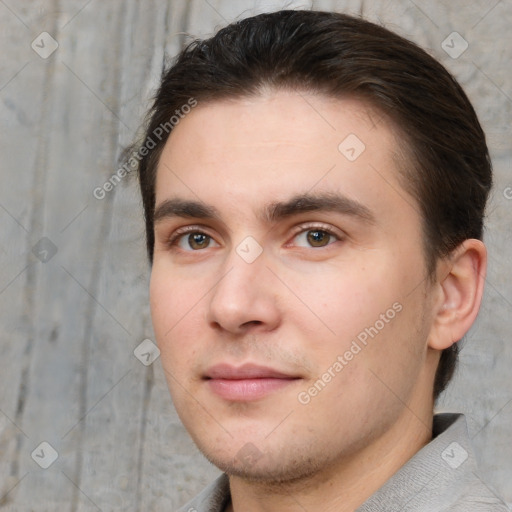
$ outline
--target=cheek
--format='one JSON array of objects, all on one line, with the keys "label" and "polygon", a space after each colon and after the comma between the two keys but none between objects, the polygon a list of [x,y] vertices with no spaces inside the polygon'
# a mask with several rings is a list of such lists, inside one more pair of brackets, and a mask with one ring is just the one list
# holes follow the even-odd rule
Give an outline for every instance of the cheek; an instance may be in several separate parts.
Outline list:
[{"label": "cheek", "polygon": [[287,309],[303,327],[317,332],[317,337],[324,334],[341,348],[344,341],[350,340],[366,327],[373,325],[380,315],[390,308],[396,298],[392,300],[393,294],[388,283],[385,287],[384,280],[380,274],[380,270],[374,267],[373,272],[367,271],[364,266],[358,267],[348,265],[344,268],[337,266],[326,266],[324,270],[308,276],[290,274],[284,278],[294,292],[295,297],[287,296]]},{"label": "cheek", "polygon": [[197,320],[201,304],[201,294],[191,286],[184,286],[179,278],[169,278],[155,266],[152,272],[150,284],[150,304],[152,321],[157,343],[161,352],[163,362],[171,362],[186,357],[187,350],[191,345],[188,339],[179,342],[182,336],[187,333],[189,338],[193,339],[193,326],[198,324]]},{"label": "cheek", "polygon": [[358,370],[360,379],[371,381],[367,385],[376,385],[370,369],[401,387],[400,378],[408,381],[421,362],[421,353],[425,344],[425,318],[422,305],[424,299],[421,295],[420,287],[412,293],[413,285],[408,283],[418,281],[403,273],[392,272],[397,265],[383,258],[379,263],[347,269],[339,268],[316,274],[313,279],[290,279],[291,286],[300,300],[295,300],[295,306],[288,305],[288,311],[293,315],[293,322],[304,335],[306,350],[314,349],[314,358],[317,371],[321,372],[330,367],[339,355],[346,355],[351,372]]},{"label": "cheek", "polygon": [[180,281],[176,279],[163,278],[160,273],[154,272],[151,277],[150,288],[150,297],[151,315],[157,344],[160,351],[160,362],[174,403],[178,411],[183,411],[190,405],[187,401],[188,394],[183,391],[189,386],[190,369],[194,367],[197,355],[197,344],[193,340],[200,340],[200,334],[194,326],[198,326],[197,317],[199,306],[197,297],[192,293],[186,292],[192,287],[182,287]]}]

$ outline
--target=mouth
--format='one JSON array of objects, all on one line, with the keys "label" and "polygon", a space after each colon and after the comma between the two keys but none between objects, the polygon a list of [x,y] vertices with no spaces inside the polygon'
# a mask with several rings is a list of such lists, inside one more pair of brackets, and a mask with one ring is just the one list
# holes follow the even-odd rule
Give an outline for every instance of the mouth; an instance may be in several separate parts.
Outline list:
[{"label": "mouth", "polygon": [[302,380],[300,376],[282,372],[272,368],[251,364],[247,364],[237,367],[226,364],[219,364],[208,369],[203,377],[203,379],[211,391],[218,396],[229,401],[236,401],[240,402],[261,399],[286,387],[297,381]]}]

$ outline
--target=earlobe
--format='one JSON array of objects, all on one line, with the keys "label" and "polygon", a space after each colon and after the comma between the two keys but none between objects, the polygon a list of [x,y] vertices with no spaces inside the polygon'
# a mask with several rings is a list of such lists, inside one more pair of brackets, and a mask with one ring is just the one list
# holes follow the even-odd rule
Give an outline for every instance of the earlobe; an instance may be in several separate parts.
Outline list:
[{"label": "earlobe", "polygon": [[458,246],[440,265],[438,284],[440,295],[434,311],[434,319],[429,341],[429,347],[436,350],[443,350],[460,340],[467,332],[475,320],[479,310],[483,294],[487,262],[487,253],[486,248],[482,241],[474,239],[468,239]]}]

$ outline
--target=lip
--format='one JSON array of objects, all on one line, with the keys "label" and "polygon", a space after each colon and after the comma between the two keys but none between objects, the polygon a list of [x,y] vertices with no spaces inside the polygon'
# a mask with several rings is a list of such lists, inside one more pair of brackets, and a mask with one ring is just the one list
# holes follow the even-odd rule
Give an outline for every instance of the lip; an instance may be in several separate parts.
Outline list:
[{"label": "lip", "polygon": [[218,364],[211,367],[205,372],[205,378],[211,379],[241,380],[246,379],[261,379],[265,378],[286,379],[290,379],[299,378],[299,376],[285,373],[277,370],[270,367],[262,366],[250,363],[239,366],[234,366],[227,364]]},{"label": "lip", "polygon": [[300,376],[290,374],[268,367],[252,364],[246,364],[237,367],[227,364],[221,364],[210,367],[205,373],[203,378],[211,391],[222,398],[231,401],[248,401],[260,399],[286,387],[296,381],[301,379]]}]

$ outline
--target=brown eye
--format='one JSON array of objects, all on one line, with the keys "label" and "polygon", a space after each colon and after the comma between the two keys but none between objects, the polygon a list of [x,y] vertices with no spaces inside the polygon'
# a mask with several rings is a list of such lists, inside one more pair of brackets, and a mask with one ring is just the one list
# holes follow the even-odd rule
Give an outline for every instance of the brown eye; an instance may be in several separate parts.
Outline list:
[{"label": "brown eye", "polygon": [[328,245],[332,236],[332,235],[325,231],[321,230],[309,230],[307,233],[307,240],[310,245],[314,247],[322,247]]},{"label": "brown eye", "polygon": [[341,240],[341,237],[328,229],[323,229],[313,226],[309,228],[305,226],[303,230],[294,237],[294,245],[305,248],[322,248],[331,245],[335,242]]},{"label": "brown eye", "polygon": [[208,249],[215,247],[220,247],[213,237],[202,231],[191,226],[187,226],[177,230],[172,234],[167,242],[168,247],[172,250],[178,250],[182,252],[197,252],[201,250]]},{"label": "brown eye", "polygon": [[189,247],[195,250],[207,248],[210,242],[211,237],[203,233],[196,232],[188,235],[187,240]]}]

